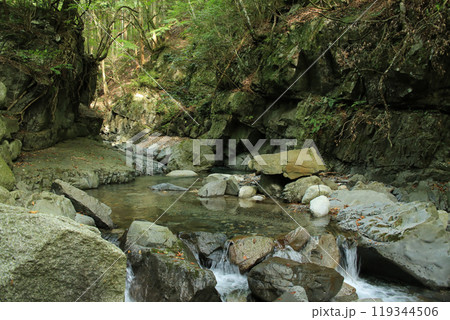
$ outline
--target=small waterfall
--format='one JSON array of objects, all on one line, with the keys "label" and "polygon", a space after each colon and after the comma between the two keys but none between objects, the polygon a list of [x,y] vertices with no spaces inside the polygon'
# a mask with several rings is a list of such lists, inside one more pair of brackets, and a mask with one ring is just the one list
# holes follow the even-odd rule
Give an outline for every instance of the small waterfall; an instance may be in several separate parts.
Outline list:
[{"label": "small waterfall", "polygon": [[234,265],[229,261],[228,256],[229,242],[219,260],[213,262],[210,270],[213,272],[216,278],[217,282],[216,288],[220,295],[223,301],[227,302],[238,301],[245,301],[246,297],[249,293],[248,281],[246,276],[241,274],[238,267]]},{"label": "small waterfall", "polygon": [[360,277],[360,263],[358,262],[357,249],[356,244],[351,244],[345,240],[339,239],[341,256],[341,266],[337,266],[337,271],[344,277],[344,281],[355,288],[360,299],[374,298],[380,298],[385,302],[400,302],[417,301],[418,299],[409,292],[407,287],[378,280],[368,280]]},{"label": "small waterfall", "polygon": [[131,266],[127,265],[126,274],[126,279],[125,298],[125,302],[135,302],[135,300],[131,297],[130,292],[130,287],[132,282],[134,278],[134,274],[132,270]]}]

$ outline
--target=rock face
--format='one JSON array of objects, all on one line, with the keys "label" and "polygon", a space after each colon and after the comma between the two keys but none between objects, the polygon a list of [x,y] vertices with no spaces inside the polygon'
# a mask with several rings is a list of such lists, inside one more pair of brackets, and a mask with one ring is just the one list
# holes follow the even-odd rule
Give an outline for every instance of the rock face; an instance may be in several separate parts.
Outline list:
[{"label": "rock face", "polygon": [[450,256],[449,252],[450,234],[446,231],[435,207],[429,203],[414,202],[412,203],[390,203],[354,206],[341,210],[337,217],[339,227],[346,231],[353,231],[360,237],[359,246],[362,261],[367,258],[368,263],[367,268],[371,267],[373,259],[377,260],[376,268],[372,268],[374,272],[389,274],[390,265],[396,266],[398,277],[402,271],[427,286],[434,288],[448,288],[450,284]]},{"label": "rock face", "polygon": [[11,170],[3,158],[0,155],[0,186],[6,188],[7,190],[11,190],[14,188],[15,182],[15,178]]},{"label": "rock face", "polygon": [[247,236],[245,237],[236,237],[231,240],[231,244],[229,248],[229,255],[230,261],[234,264],[238,266],[240,271],[243,272],[247,271],[259,261],[260,261],[270,253],[274,250],[274,240],[270,238],[259,236]]},{"label": "rock face", "polygon": [[82,213],[91,217],[95,220],[96,224],[99,228],[108,229],[112,229],[114,226],[113,222],[110,216],[111,212],[111,208],[106,205],[102,203],[98,200],[90,196],[85,192],[76,188],[65,182],[61,180],[56,180],[52,185],[52,189],[58,194],[64,195],[66,197],[71,201],[75,208],[77,212],[82,212]]},{"label": "rock face", "polygon": [[203,172],[208,171],[214,166],[214,161],[209,160],[204,156],[209,154],[209,157],[214,157],[214,153],[210,146],[201,146],[199,154],[194,154],[194,142],[191,140],[186,140],[172,147],[168,165],[167,166],[169,170],[191,170],[195,172]]},{"label": "rock face", "polygon": [[[126,270],[126,258],[122,251],[112,244],[102,239],[100,234],[65,217],[39,213],[35,214],[29,213],[28,209],[0,205],[0,281],[1,301],[77,301],[123,301],[124,297]],[[90,289],[83,295],[88,288]]]},{"label": "rock face", "polygon": [[[21,129],[16,137],[23,142],[24,149],[29,150],[43,149],[63,140],[81,136],[98,135],[102,121],[101,117],[91,112],[84,112],[80,105],[89,105],[96,91],[97,63],[84,52],[84,40],[81,30],[74,29],[72,22],[62,26],[58,23],[60,11],[43,10],[36,10],[36,14],[26,34],[15,31],[22,25],[7,15],[0,16],[5,23],[0,32],[0,38],[9,37],[7,41],[2,40],[2,46],[6,46],[10,52],[13,47],[14,52],[27,58],[17,60],[15,64],[0,62],[0,82],[5,90],[5,96],[0,105],[0,110],[4,110],[10,107],[8,111],[13,115],[21,114]],[[70,69],[62,67],[58,75],[50,69],[55,65],[64,66],[71,65]],[[60,54],[52,54],[71,49],[71,58],[65,58]],[[31,58],[34,62],[34,68],[27,64]],[[5,56],[6,51],[2,54],[7,60],[10,54]],[[63,41],[55,41],[56,38],[63,38]],[[40,83],[31,87],[30,83]]]},{"label": "rock face", "polygon": [[295,181],[286,185],[284,189],[282,194],[282,198],[288,202],[301,202],[302,199],[306,191],[310,186],[322,184],[322,182],[320,178],[316,176],[312,176],[310,177],[302,178]]},{"label": "rock face", "polygon": [[306,149],[292,150],[280,153],[257,155],[250,161],[248,165],[251,170],[256,170],[257,172],[261,172],[267,175],[273,175],[282,174],[283,176],[292,180],[302,177],[309,176],[326,170],[326,167],[321,158],[318,154],[315,148],[304,148]]},{"label": "rock face", "polygon": [[319,218],[326,216],[327,216],[330,210],[330,202],[326,196],[320,196],[318,197],[313,199],[310,203],[310,210],[314,217]]},{"label": "rock face", "polygon": [[227,182],[224,180],[216,180],[218,181],[213,181],[208,183],[201,188],[198,193],[199,196],[205,198],[219,196],[223,196],[225,193],[227,186]]},{"label": "rock face", "polygon": [[[143,223],[134,221],[129,231],[125,242],[128,255],[128,260],[132,268],[134,276],[130,284],[130,295],[137,301],[164,301],[177,302],[200,301],[221,301],[216,288],[216,280],[212,271],[201,268],[189,248],[180,241],[164,226],[152,225],[149,231],[147,226],[151,222]],[[142,234],[141,229],[145,230],[145,235],[136,241],[137,237]]]},{"label": "rock face", "polygon": [[325,185],[315,185],[310,187],[306,190],[305,194],[302,199],[302,203],[307,204],[308,204],[314,199],[322,195],[328,196],[332,192],[331,188]]},{"label": "rock face", "polygon": [[322,302],[329,301],[340,291],[343,281],[343,277],[335,270],[317,265],[308,263],[299,263],[291,260],[275,257],[277,258],[270,258],[257,265],[249,272],[248,281],[250,289],[255,296],[265,301],[273,301],[284,293],[289,291],[293,286],[302,286],[305,290],[309,301],[316,302]]}]

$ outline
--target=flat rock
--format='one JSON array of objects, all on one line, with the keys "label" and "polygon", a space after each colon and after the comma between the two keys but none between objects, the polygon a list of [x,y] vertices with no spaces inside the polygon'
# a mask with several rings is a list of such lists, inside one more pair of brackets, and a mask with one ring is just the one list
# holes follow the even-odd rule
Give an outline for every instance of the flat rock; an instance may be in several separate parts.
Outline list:
[{"label": "flat rock", "polygon": [[188,189],[186,188],[177,186],[170,183],[162,183],[150,187],[150,189],[157,191],[187,191]]},{"label": "flat rock", "polygon": [[267,175],[271,175],[282,174],[283,176],[292,180],[302,177],[309,176],[326,170],[326,167],[315,148],[307,148],[303,149],[292,150],[280,153],[257,155],[248,163],[248,167],[252,170],[256,170],[257,172],[261,172]]},{"label": "flat rock", "polygon": [[85,192],[81,190],[76,188],[69,184],[61,180],[56,180],[52,185],[52,189],[58,194],[63,195],[71,201],[74,206],[76,211],[80,212],[93,218],[95,222],[97,227],[105,229],[112,229],[114,226],[113,222],[110,216],[111,212],[111,208],[106,205],[95,198],[89,195]]},{"label": "flat rock", "polygon": [[172,177],[192,177],[197,176],[199,175],[195,172],[191,170],[174,170],[170,172],[165,176]]},{"label": "flat rock", "polygon": [[260,261],[269,254],[273,251],[275,244],[273,239],[271,238],[259,236],[246,236],[242,237],[236,237],[231,240],[231,244],[229,248],[229,255],[230,261],[234,264],[238,266],[240,271],[243,272],[247,271],[259,261]]}]

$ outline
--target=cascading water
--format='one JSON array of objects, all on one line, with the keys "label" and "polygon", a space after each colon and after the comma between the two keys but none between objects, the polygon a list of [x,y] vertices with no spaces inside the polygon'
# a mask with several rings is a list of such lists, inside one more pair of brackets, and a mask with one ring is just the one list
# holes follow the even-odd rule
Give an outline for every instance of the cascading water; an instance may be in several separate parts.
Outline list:
[{"label": "cascading water", "polygon": [[213,261],[212,265],[210,270],[214,273],[217,283],[216,288],[220,295],[223,301],[246,301],[246,297],[250,292],[248,285],[247,277],[241,274],[238,267],[230,263],[228,256],[229,243],[218,261]]},{"label": "cascading water", "polygon": [[355,288],[360,299],[379,298],[386,302],[391,302],[400,301],[398,302],[418,301],[419,299],[409,293],[407,288],[399,285],[387,283],[377,280],[372,281],[364,279],[359,276],[360,267],[358,263],[357,248],[355,244],[350,244],[345,240],[341,245],[341,265],[336,270],[344,277],[344,281]]},{"label": "cascading water", "polygon": [[277,250],[273,255],[273,257],[278,257],[292,260],[300,263],[304,262],[304,257],[299,252],[295,251],[292,247],[288,246],[287,246],[282,250]]},{"label": "cascading water", "polygon": [[125,302],[135,302],[135,300],[131,297],[130,293],[130,289],[131,283],[134,277],[134,274],[132,270],[131,266],[128,265],[126,271],[126,279],[125,298]]}]

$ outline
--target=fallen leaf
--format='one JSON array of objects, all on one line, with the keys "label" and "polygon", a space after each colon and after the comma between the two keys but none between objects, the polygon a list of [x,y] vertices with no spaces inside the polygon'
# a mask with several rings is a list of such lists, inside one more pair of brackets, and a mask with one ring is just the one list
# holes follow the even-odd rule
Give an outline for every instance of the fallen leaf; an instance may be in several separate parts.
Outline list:
[{"label": "fallen leaf", "polygon": [[38,213],[38,211],[29,211],[29,213],[34,214]]}]

